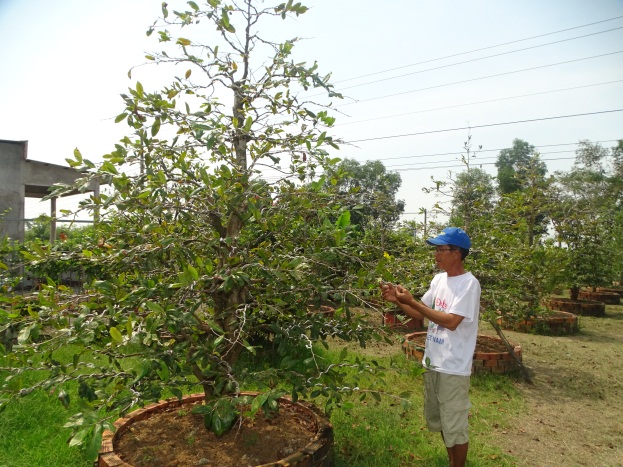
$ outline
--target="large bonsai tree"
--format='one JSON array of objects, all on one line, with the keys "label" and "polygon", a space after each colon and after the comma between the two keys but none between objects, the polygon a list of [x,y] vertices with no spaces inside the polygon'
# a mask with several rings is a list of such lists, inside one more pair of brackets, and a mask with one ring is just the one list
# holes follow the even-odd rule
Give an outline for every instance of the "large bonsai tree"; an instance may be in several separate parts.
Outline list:
[{"label": "large bonsai tree", "polygon": [[[202,388],[207,404],[206,425],[219,434],[231,426],[236,416],[235,397],[243,385],[267,390],[252,406],[269,410],[286,389],[293,398],[324,395],[328,409],[359,383],[345,383],[345,372],[316,358],[313,344],[333,337],[365,343],[370,331],[349,313],[348,304],[356,293],[349,285],[356,280],[366,289],[375,270],[352,246],[350,214],[327,189],[329,185],[316,172],[335,173],[326,147],[337,148],[338,141],[327,133],[334,120],[324,107],[300,98],[306,89],[321,88],[330,97],[338,96],[318,68],[291,59],[297,39],[274,43],[259,38],[256,29],[260,21],[304,14],[307,8],[293,1],[259,9],[253,0],[228,3],[210,0],[203,10],[192,0],[186,9],[173,11],[163,2],[163,17],[149,29],[167,49],[147,56],[149,61],[182,72],[159,91],[149,91],[138,81],[122,96],[126,107],[116,120],[128,124],[130,131],[97,166],[76,151],[70,165],[93,172],[80,183],[96,176],[111,189],[84,202],[82,208],[100,212],[99,239],[75,252],[62,252],[83,264],[97,264],[99,275],[78,292],[57,285],[51,278],[19,313],[5,313],[1,318],[17,327],[18,340],[4,367],[3,403],[41,387],[53,391],[64,404],[70,403],[66,383],[75,382],[84,405],[69,425],[76,427],[73,445],[87,439],[96,453],[103,428],[112,426],[109,418],[138,404]],[[35,263],[55,260],[54,253],[36,246],[26,257]],[[273,350],[259,367],[246,364],[268,345]],[[41,380],[29,386],[19,376],[27,371],[42,371]],[[333,317],[313,312],[313,307],[329,302],[337,309]],[[219,46],[201,43],[215,33],[221,38]],[[71,351],[69,362],[58,355],[60,348]],[[59,186],[53,195],[75,188]]]}]

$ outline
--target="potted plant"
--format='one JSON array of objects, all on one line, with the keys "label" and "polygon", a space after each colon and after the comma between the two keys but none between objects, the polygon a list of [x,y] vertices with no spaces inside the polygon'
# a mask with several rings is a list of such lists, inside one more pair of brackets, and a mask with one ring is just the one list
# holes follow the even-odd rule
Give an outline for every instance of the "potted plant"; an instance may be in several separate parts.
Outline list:
[{"label": "potted plant", "polygon": [[[256,29],[259,20],[305,14],[307,7],[289,2],[269,7],[247,0],[241,3],[212,1],[202,10],[193,2],[175,12],[162,3],[162,18],[147,31],[174,50],[147,55],[147,60],[182,73],[158,91],[149,91],[138,81],[122,96],[126,108],[115,120],[126,123],[131,131],[98,166],[75,151],[69,165],[91,173],[74,186],[57,186],[51,197],[79,188],[94,176],[111,189],[84,202],[81,208],[100,213],[95,241],[64,253],[78,266],[91,267],[96,277],[77,292],[48,279],[36,296],[37,306],[24,315],[2,315],[17,327],[18,337],[3,369],[2,404],[41,388],[51,392],[65,405],[73,403],[67,385],[76,385],[81,407],[68,424],[75,429],[71,444],[86,444],[94,457],[105,429],[114,429],[112,420],[134,408],[172,396],[178,399],[201,388],[206,428],[221,434],[234,425],[242,409],[238,404],[241,388],[251,386],[262,391],[250,406],[269,413],[286,393],[293,399],[323,397],[327,412],[362,382],[368,371],[356,372],[349,381],[340,366],[324,364],[316,358],[314,344],[332,337],[364,343],[374,331],[348,312],[349,283],[375,270],[351,252],[356,244],[349,214],[318,172],[327,172],[337,161],[324,149],[339,144],[328,132],[334,121],[327,110],[301,100],[296,92],[314,88],[339,98],[316,64],[309,66],[291,59],[296,39],[275,43],[259,39]],[[323,302],[329,298],[339,306],[334,313],[309,313],[305,304]],[[195,28],[221,36],[220,46],[205,45],[191,34]],[[26,253],[29,260],[42,264],[54,257],[48,251],[35,247]],[[27,372],[41,372],[38,382],[27,384],[19,377]],[[275,351],[258,364],[252,360],[269,348]],[[271,175],[260,172],[263,165],[273,169]]]}]

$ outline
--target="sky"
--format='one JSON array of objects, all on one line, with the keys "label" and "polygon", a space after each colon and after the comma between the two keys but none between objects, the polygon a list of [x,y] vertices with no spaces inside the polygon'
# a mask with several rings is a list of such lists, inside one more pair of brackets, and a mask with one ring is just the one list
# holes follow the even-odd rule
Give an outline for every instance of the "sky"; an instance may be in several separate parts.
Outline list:
[{"label": "sky", "polygon": [[[469,0],[308,0],[309,12],[289,21],[273,23],[264,31],[271,39],[305,38],[294,47],[297,61],[318,62],[321,73],[332,73],[332,81],[345,98],[334,101],[335,135],[348,142],[334,156],[360,161],[381,160],[388,170],[398,171],[403,182],[397,197],[407,202],[403,220],[423,221],[422,211],[448,199],[425,194],[421,189],[432,186],[431,177],[444,181],[465,169],[460,160],[469,136],[475,164],[495,176],[495,161],[500,150],[509,147],[517,137],[537,147],[550,172],[571,169],[578,141],[589,140],[610,148],[623,136],[623,0]],[[28,140],[28,158],[65,166],[75,147],[95,163],[113,149],[115,142],[128,133],[127,126],[113,120],[125,108],[119,95],[139,79],[147,81],[164,71],[137,67],[130,80],[127,70],[145,62],[144,54],[160,49],[156,38],[144,33],[161,13],[159,0],[0,0],[0,140]],[[26,200],[26,217],[49,211],[48,205],[35,199]],[[58,206],[67,208],[76,201],[66,200]],[[185,2],[168,1],[172,7]]]}]

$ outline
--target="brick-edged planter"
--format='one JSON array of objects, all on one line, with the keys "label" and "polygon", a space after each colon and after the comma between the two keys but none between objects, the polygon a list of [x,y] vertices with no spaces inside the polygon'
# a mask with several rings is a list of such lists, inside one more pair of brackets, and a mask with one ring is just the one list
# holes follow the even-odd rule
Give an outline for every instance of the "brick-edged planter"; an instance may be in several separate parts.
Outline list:
[{"label": "brick-edged planter", "polygon": [[577,315],[601,317],[605,316],[605,304],[601,302],[585,300],[574,300],[567,298],[552,298],[548,300],[549,309],[569,312]]},{"label": "brick-edged planter", "polygon": [[591,300],[604,303],[604,304],[619,305],[621,302],[621,297],[619,293],[604,291],[596,290],[598,291],[580,291],[577,297],[581,300]]},{"label": "brick-edged planter", "polygon": [[550,316],[539,317],[518,321],[505,320],[501,317],[497,319],[498,324],[505,330],[509,330],[517,332],[560,336],[565,335],[571,335],[578,332],[578,315],[564,311],[552,311]]},{"label": "brick-edged planter", "polygon": [[[333,427],[328,418],[317,408],[313,404],[302,401],[294,402],[287,398],[279,398],[279,404],[289,404],[295,407],[302,417],[308,418],[315,428],[315,435],[305,447],[283,459],[256,467],[276,467],[280,466],[303,467],[334,467],[334,440]],[[136,410],[117,420],[114,424],[117,429],[114,433],[108,430],[104,431],[97,463],[97,467],[133,467],[117,455],[115,449],[119,441],[124,434],[132,429],[133,423],[155,416],[160,412],[169,409],[182,407],[186,404],[192,404],[204,400],[204,393],[185,396],[181,401],[176,398],[170,399],[149,405],[141,409]],[[258,393],[241,393],[241,395],[255,395]]]},{"label": "brick-edged planter", "polygon": [[[478,334],[477,338],[477,342],[473,358],[472,373],[494,373],[503,374],[511,372],[517,369],[517,363],[511,354],[507,351],[490,351],[490,347],[503,348],[504,344],[500,338]],[[421,361],[423,357],[426,337],[427,332],[417,332],[406,335],[402,347],[403,351],[408,358],[413,358]],[[514,352],[520,361],[522,360],[522,349],[520,345],[516,345],[510,344],[514,347]]]},{"label": "brick-edged planter", "polygon": [[611,287],[613,288],[605,287],[599,287],[595,290],[597,290],[597,292],[604,292],[615,293],[619,295],[619,296],[623,296],[623,289],[619,288]]}]

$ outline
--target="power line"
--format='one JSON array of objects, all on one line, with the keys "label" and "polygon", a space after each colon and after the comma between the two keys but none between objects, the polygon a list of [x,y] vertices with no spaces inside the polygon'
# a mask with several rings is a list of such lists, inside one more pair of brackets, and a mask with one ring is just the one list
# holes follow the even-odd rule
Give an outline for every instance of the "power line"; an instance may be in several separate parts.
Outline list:
[{"label": "power line", "polygon": [[453,54],[428,60],[393,68],[345,79],[340,81],[336,81],[335,84],[342,82],[345,82],[357,79],[389,72],[436,61],[468,54],[503,46],[525,41],[538,38],[556,34],[607,22],[623,18],[623,16],[618,16],[612,18],[560,30],[552,32],[512,41],[463,52]]},{"label": "power line", "polygon": [[603,31],[588,34],[560,40],[547,43],[495,54],[463,61],[412,72],[390,77],[358,84],[342,88],[340,88],[340,92],[344,90],[368,85],[391,80],[422,73],[465,64],[487,59],[538,48],[546,46],[583,38],[614,31],[616,30],[623,29],[623,26],[614,28]]},{"label": "power line", "polygon": [[[428,167],[417,167],[401,169],[396,169],[395,172],[402,172],[422,170],[441,169],[448,168],[461,167],[465,165],[461,163],[449,165],[444,166]],[[574,160],[576,157],[568,157],[564,158],[556,158],[540,159],[543,161],[551,161],[570,160]],[[478,166],[489,165],[495,165],[495,162],[488,162],[486,163],[479,163],[473,164]]]},{"label": "power line", "polygon": [[422,113],[436,111],[481,104],[521,98],[534,96],[558,92],[561,92],[585,88],[623,82],[623,79],[611,81],[591,84],[567,88],[545,91],[534,93],[500,98],[468,103],[460,104],[449,106],[427,109],[399,114],[396,114],[356,121],[336,124],[335,127],[339,126],[343,126],[372,121],[400,117]]},{"label": "power line", "polygon": [[615,109],[611,110],[593,112],[558,116],[546,117],[532,119],[486,124],[455,128],[428,131],[413,133],[376,137],[350,141],[351,143],[364,142],[368,141],[390,139],[402,137],[413,136],[463,130],[470,130],[475,128],[479,128],[499,126],[540,121],[543,121],[557,119],[578,117],[583,116],[603,114],[623,111],[623,109]]},{"label": "power line", "polygon": [[[365,160],[361,162],[376,161],[384,162],[390,160],[409,158],[418,158],[449,155],[460,155],[465,151],[416,155],[406,156],[377,158]],[[580,144],[578,141],[573,143],[560,143],[540,145],[532,145],[535,149],[540,148],[564,146],[576,146]],[[428,169],[447,168],[460,167],[463,163],[458,163],[453,165],[438,167],[424,167],[409,169],[395,169],[395,171],[424,170]],[[281,178],[298,178],[298,174],[285,174],[282,176],[264,176],[263,179],[267,181],[275,181]],[[483,150],[477,150],[476,153],[487,152],[494,152],[511,149],[512,147]],[[569,158],[542,158],[541,161],[573,160],[574,157]],[[617,142],[621,139],[612,139],[606,140],[593,141],[593,143],[608,143]],[[539,154],[551,154],[569,152],[573,151],[553,151]],[[476,163],[473,165],[490,165],[496,162],[480,164]],[[424,162],[421,164],[434,163],[438,163],[441,161],[433,161],[429,162]],[[316,176],[322,176],[325,172],[318,172]],[[386,166],[386,168],[397,167],[395,166]],[[272,171],[277,169],[268,169]],[[486,158],[488,160],[493,158]]]},{"label": "power line", "polygon": [[[387,169],[398,167],[411,166],[416,164],[419,165],[439,163],[448,163],[455,162],[455,160],[436,160],[430,161],[404,164],[390,165],[386,166]],[[474,165],[484,165],[479,162],[485,160],[498,159],[495,156],[491,157],[478,158],[474,161]],[[545,154],[552,154],[571,153],[576,152],[573,150],[567,150],[563,151],[555,151],[544,153],[540,153],[540,155]],[[541,158],[542,161],[546,159]]]},{"label": "power line", "polygon": [[[417,155],[402,156],[392,157],[387,157],[380,159],[369,159],[365,160],[363,162],[381,160],[379,161],[388,160],[405,159],[418,158],[439,156],[454,155],[460,155],[466,151],[460,151],[458,152],[453,152]],[[580,143],[577,142],[573,143],[563,143],[544,145],[532,145],[535,149],[538,148],[553,147],[574,145],[578,145]],[[490,152],[495,152],[512,149],[512,147],[504,147],[506,148],[486,149],[481,149],[474,151],[475,153]],[[592,141],[595,143],[605,143],[618,142],[619,140],[615,139],[613,140],[608,140]],[[540,154],[546,154],[545,152]]]},{"label": "power line", "polygon": [[623,53],[623,49],[622,51],[618,51],[570,60],[523,69],[501,73],[475,78],[432,86],[381,96],[366,99],[356,100],[350,103],[346,103],[336,107],[338,108],[369,101],[382,99],[390,97],[394,97],[406,94],[444,87],[459,84],[508,75],[556,66],[597,58]]}]

